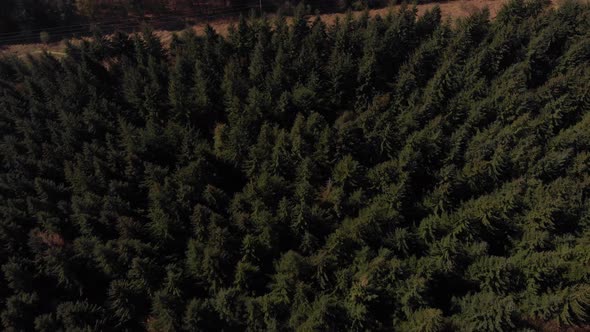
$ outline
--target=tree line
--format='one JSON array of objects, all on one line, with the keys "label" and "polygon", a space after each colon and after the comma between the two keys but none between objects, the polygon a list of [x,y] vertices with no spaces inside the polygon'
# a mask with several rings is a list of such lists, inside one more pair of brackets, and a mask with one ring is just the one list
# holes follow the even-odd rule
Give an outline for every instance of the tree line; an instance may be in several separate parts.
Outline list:
[{"label": "tree line", "polygon": [[[239,12],[246,13],[250,10],[267,12],[272,11],[280,11],[288,15],[292,15],[298,2],[293,1],[267,0],[262,1],[232,0],[216,0],[208,2],[201,2],[193,0],[61,0],[57,1],[45,0],[4,0],[0,5],[0,43],[30,43],[40,40],[45,43],[51,38],[55,39],[67,35],[87,34],[98,27],[108,27],[112,25],[123,26],[130,25],[129,18],[142,20],[147,13],[150,19],[163,20],[169,25],[179,25],[186,24],[185,19],[191,20],[195,19],[200,20],[209,16],[219,14],[228,15],[238,17]],[[314,10],[325,12],[344,11],[348,9],[361,10],[368,8],[381,7],[387,6],[389,2],[385,0],[333,0],[327,1],[311,0],[307,2],[309,11]],[[40,32],[48,34],[48,38],[39,38]],[[432,0],[421,0],[417,3],[429,2]]]},{"label": "tree line", "polygon": [[[143,16],[144,13],[149,12],[158,15],[170,14],[179,6],[194,9],[194,1],[186,0],[93,0],[3,0],[0,4],[0,33],[18,33],[25,34],[42,30],[49,32],[57,28],[63,30],[69,26],[92,23],[104,21],[110,22],[115,18],[121,19],[130,16]],[[240,0],[239,5],[244,5]]]},{"label": "tree line", "polygon": [[68,46],[67,56],[59,60],[48,54],[22,59],[0,59],[0,320],[5,331],[532,331],[548,326],[561,328],[590,325],[590,5],[567,0],[556,9],[543,0],[510,0],[492,21],[487,9],[455,21],[444,20],[437,6],[418,17],[416,7],[404,6],[381,17],[348,15],[331,25],[305,15],[301,5],[290,23],[284,18],[241,18],[225,38],[209,27],[199,36],[190,31],[174,36],[168,49],[148,28],[142,34],[120,34]]}]

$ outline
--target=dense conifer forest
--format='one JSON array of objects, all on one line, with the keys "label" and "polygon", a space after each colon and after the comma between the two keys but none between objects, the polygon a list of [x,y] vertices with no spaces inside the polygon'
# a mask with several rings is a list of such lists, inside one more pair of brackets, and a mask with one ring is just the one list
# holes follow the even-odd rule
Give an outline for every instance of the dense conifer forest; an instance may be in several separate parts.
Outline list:
[{"label": "dense conifer forest", "polygon": [[138,35],[119,34],[69,47],[66,57],[58,59],[47,54],[26,59],[0,59],[0,317],[3,331],[537,331],[590,325],[590,5],[567,1],[556,8],[541,0],[511,0],[493,20],[485,10],[455,21],[442,19],[438,7],[418,17],[409,5],[384,17],[347,16],[330,26],[303,13],[301,7],[294,19],[243,18],[224,38],[209,27],[202,36],[187,32],[175,37],[168,49],[149,29]]}]

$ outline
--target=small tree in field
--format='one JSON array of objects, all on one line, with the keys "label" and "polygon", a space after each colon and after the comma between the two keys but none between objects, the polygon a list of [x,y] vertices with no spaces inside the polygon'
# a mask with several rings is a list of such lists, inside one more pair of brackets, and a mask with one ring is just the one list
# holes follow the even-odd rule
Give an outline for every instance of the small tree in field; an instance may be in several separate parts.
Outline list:
[{"label": "small tree in field", "polygon": [[91,18],[93,18],[96,12],[96,1],[94,0],[76,0],[76,7],[79,13],[84,16]]},{"label": "small tree in field", "polygon": [[49,43],[51,38],[49,33],[45,31],[41,31],[43,32],[40,32],[40,40],[43,44],[47,44]]}]

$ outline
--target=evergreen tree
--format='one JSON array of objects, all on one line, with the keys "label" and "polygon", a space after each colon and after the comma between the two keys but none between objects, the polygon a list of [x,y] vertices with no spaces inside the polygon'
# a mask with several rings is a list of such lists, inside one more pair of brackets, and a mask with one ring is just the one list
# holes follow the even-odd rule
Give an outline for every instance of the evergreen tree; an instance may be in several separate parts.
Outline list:
[{"label": "evergreen tree", "polygon": [[495,18],[486,9],[454,21],[442,21],[440,7],[417,16],[417,7],[402,6],[383,17],[349,12],[332,23],[309,17],[309,8],[300,3],[292,20],[279,15],[271,25],[266,17],[244,17],[225,35],[207,26],[201,34],[190,31],[174,36],[169,46],[148,29],[132,35],[119,34],[70,44],[64,57],[57,59],[50,54],[0,59],[0,284],[0,322],[6,331],[235,331],[384,331],[515,331],[584,329],[590,323],[588,189],[590,185],[590,88],[589,5],[569,1],[550,9],[546,0],[510,0]]}]

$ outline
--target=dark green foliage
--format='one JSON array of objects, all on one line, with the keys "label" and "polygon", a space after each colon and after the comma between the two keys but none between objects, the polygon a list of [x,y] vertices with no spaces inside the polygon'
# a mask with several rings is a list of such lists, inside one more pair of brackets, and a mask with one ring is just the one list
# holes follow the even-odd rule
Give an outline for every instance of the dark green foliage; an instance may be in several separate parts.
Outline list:
[{"label": "dark green foliage", "polygon": [[493,21],[486,10],[452,23],[443,22],[438,7],[418,18],[415,9],[406,6],[386,17],[346,16],[330,26],[309,17],[306,6],[299,6],[293,21],[242,18],[226,39],[209,27],[200,35],[189,32],[176,36],[167,50],[151,31],[90,41],[68,48],[68,56],[59,60],[45,54],[23,60],[0,58],[0,323],[8,331],[507,331],[590,325],[590,113],[590,6],[567,1],[554,10],[543,1],[510,1]]}]

